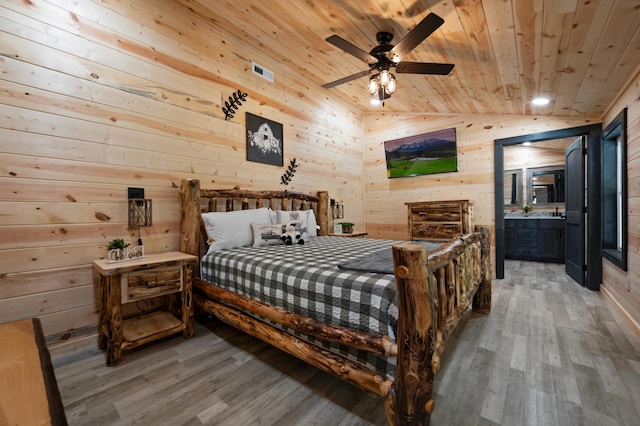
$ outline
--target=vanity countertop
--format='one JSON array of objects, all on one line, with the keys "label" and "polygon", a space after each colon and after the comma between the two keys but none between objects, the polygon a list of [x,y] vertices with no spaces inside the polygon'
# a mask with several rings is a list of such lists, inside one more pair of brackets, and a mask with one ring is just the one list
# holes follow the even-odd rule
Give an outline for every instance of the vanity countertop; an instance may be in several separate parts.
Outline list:
[{"label": "vanity countertop", "polygon": [[507,212],[504,216],[505,219],[547,219],[560,220],[565,219],[564,211],[559,213],[561,215],[555,216],[553,212],[531,212],[526,216],[521,212]]}]

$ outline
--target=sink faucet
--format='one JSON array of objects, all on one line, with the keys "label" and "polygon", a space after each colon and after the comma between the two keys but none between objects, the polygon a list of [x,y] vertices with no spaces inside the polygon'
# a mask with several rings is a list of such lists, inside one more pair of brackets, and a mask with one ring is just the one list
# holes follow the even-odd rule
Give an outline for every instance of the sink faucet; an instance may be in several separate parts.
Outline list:
[{"label": "sink faucet", "polygon": [[560,214],[558,209],[560,209],[556,206],[555,212],[554,216],[559,216]]}]

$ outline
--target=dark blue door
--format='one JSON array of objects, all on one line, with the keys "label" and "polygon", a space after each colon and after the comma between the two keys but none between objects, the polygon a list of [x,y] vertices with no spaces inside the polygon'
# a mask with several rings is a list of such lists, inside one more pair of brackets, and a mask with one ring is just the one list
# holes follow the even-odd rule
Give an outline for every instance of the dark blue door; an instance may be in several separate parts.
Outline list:
[{"label": "dark blue door", "polygon": [[586,284],[585,275],[586,271],[585,252],[585,172],[585,137],[580,137],[565,149],[565,203],[566,219],[565,223],[566,231],[565,269],[567,274],[582,286]]}]

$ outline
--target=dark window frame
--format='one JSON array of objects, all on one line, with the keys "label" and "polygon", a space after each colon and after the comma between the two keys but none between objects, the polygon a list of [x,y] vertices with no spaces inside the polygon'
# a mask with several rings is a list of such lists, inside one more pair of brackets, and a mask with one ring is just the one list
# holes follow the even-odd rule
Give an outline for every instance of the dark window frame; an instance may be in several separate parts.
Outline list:
[{"label": "dark window frame", "polygon": [[[627,272],[627,145],[627,108],[625,108],[603,129],[602,144],[602,178],[601,182],[602,204],[602,257],[606,259],[621,269]],[[621,172],[621,186],[618,188],[617,181],[618,172]],[[621,231],[621,247],[618,247],[618,240],[617,235]],[[620,207],[618,205],[618,189],[621,191]],[[617,150],[618,143],[621,147],[621,152],[619,157]]]}]

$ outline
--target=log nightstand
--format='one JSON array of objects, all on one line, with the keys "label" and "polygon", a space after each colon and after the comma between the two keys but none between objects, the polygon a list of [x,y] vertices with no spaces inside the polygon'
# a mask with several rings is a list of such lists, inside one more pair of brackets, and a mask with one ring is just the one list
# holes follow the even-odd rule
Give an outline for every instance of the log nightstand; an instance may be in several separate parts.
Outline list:
[{"label": "log nightstand", "polygon": [[[191,337],[194,332],[194,318],[192,302],[192,289],[193,269],[198,257],[180,252],[168,252],[149,255],[139,259],[110,263],[102,259],[93,262],[93,267],[99,274],[99,310],[98,347],[107,350],[107,365],[112,366],[120,362],[122,352],[161,338],[182,332],[185,337]],[[153,312],[122,320],[122,304],[156,297],[171,294],[168,310]]]}]

